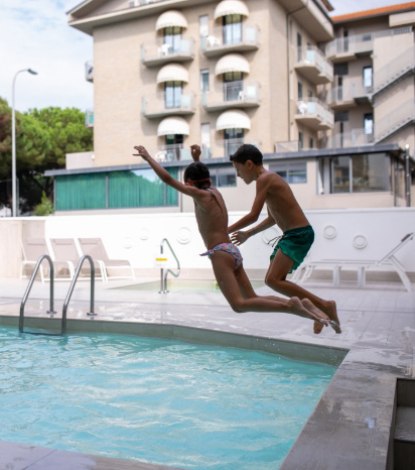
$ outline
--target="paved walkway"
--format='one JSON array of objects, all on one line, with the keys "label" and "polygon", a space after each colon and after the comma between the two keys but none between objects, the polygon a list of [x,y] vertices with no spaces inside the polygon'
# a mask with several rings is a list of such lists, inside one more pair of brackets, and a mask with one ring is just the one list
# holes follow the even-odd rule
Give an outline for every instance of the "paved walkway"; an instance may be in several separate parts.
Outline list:
[{"label": "paved walkway", "polygon": [[[407,293],[398,283],[378,284],[366,289],[357,289],[350,285],[336,289],[322,285],[306,285],[321,297],[336,299],[343,332],[340,336],[327,327],[319,336],[312,333],[312,322],[292,315],[284,314],[258,313],[234,314],[220,293],[203,290],[192,292],[186,289],[172,288],[170,294],[119,288],[129,283],[120,281],[104,284],[97,280],[95,295],[95,320],[89,320],[85,313],[89,310],[89,283],[81,280],[76,287],[68,311],[69,322],[76,320],[111,322],[131,322],[139,326],[158,325],[184,327],[197,330],[205,329],[233,335],[219,338],[222,342],[247,335],[280,341],[291,354],[312,354],[313,346],[325,346],[348,352],[329,386],[282,467],[283,470],[315,469],[342,470],[350,469],[379,470],[385,468],[390,434],[396,381],[397,377],[415,378],[415,292]],[[22,297],[28,281],[3,279],[0,283],[0,309],[1,321],[16,322]],[[17,466],[22,454],[26,463],[35,455],[25,446],[7,446],[7,451],[2,443],[0,454],[0,468],[43,468],[59,468],[48,466],[48,453],[42,460],[43,466]],[[26,316],[43,316],[48,307],[49,285],[35,282],[26,309]],[[94,469],[136,469],[161,468],[129,462],[118,462],[116,466],[110,460],[87,457],[94,460]],[[73,458],[71,470],[90,468],[79,455],[53,451],[53,458],[64,461]],[[55,309],[60,313],[69,284],[58,281],[55,285]],[[269,287],[256,288],[259,294],[271,294]]]}]

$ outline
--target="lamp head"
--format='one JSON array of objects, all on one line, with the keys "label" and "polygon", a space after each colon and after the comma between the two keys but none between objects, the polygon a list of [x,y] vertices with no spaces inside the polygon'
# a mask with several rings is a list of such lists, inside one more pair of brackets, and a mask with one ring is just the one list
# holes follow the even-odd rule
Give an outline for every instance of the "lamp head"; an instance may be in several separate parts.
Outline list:
[{"label": "lamp head", "polygon": [[38,72],[30,68],[28,68],[27,71],[28,72],[31,74],[36,75],[38,74]]}]

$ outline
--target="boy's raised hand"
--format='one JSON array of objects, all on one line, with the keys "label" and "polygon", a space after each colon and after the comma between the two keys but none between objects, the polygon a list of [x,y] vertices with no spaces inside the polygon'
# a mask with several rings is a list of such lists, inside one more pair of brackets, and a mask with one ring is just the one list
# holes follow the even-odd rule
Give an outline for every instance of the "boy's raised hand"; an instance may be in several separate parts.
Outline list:
[{"label": "boy's raised hand", "polygon": [[190,146],[191,151],[192,159],[196,162],[200,160],[201,150],[200,146],[196,144],[194,144]]},{"label": "boy's raised hand", "polygon": [[141,157],[145,160],[147,161],[147,160],[152,157],[150,155],[144,146],[138,145],[140,146],[134,146],[134,149],[138,152],[135,154],[132,155],[134,156]]}]

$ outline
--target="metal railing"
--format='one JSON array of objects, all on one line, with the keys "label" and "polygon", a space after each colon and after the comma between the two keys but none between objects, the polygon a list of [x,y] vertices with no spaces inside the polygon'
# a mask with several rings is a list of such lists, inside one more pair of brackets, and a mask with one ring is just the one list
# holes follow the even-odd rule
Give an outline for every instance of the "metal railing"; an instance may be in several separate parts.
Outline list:
[{"label": "metal railing", "polygon": [[50,301],[49,310],[45,311],[52,318],[57,313],[54,309],[54,267],[53,262],[50,256],[46,254],[40,257],[36,264],[21,302],[19,320],[19,332],[22,333],[41,334],[54,335],[63,335],[66,333],[67,311],[75,286],[85,260],[89,261],[91,269],[90,300],[90,311],[86,313],[88,316],[93,317],[97,315],[94,311],[95,274],[94,260],[88,255],[82,256],[79,261],[73,277],[65,300],[63,305],[61,321],[61,329],[59,333],[54,333],[43,331],[24,331],[24,312],[27,301],[37,274],[41,266],[41,264],[45,259],[48,261],[50,270]]},{"label": "metal railing", "polygon": [[85,314],[88,316],[93,317],[97,315],[94,311],[94,304],[95,282],[95,269],[94,262],[91,256],[87,255],[83,255],[80,259],[77,266],[66,297],[63,305],[62,314],[62,334],[66,333],[67,314],[67,310],[77,281],[83,265],[87,259],[90,264],[91,275],[90,278],[91,279],[90,286],[90,311]]},{"label": "metal railing", "polygon": [[168,239],[163,238],[160,245],[160,253],[163,257],[164,253],[164,246],[166,244],[175,260],[177,265],[176,267],[176,271],[174,271],[169,268],[165,269],[164,267],[161,267],[160,272],[160,289],[159,293],[168,293],[167,279],[168,273],[172,274],[176,279],[180,274],[180,263]]},{"label": "metal railing", "polygon": [[[50,290],[49,309],[45,312],[52,317],[57,313],[54,309],[54,268],[52,259],[49,255],[45,254],[38,259],[21,302],[20,308],[19,323],[19,332],[21,333],[25,332],[24,329],[24,312],[26,304],[35,280],[37,274],[41,266],[42,262],[46,259],[49,263],[50,275]],[[30,331],[25,331],[34,334],[39,334],[34,332]],[[62,334],[62,332],[58,334]]]}]

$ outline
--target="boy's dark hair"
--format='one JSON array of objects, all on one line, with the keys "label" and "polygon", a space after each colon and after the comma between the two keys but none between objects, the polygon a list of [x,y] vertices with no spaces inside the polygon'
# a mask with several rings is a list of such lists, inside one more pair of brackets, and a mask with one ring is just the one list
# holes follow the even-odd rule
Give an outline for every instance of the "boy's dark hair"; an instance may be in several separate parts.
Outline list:
[{"label": "boy's dark hair", "polygon": [[263,156],[258,148],[251,144],[242,144],[235,153],[230,156],[230,161],[240,163],[244,163],[250,159],[255,165],[261,165],[263,160]]},{"label": "boy's dark hair", "polygon": [[195,186],[200,189],[206,189],[211,187],[211,183],[210,174],[209,170],[207,166],[201,162],[197,161],[197,162],[192,163],[185,169],[184,176],[184,181],[191,183]]}]

